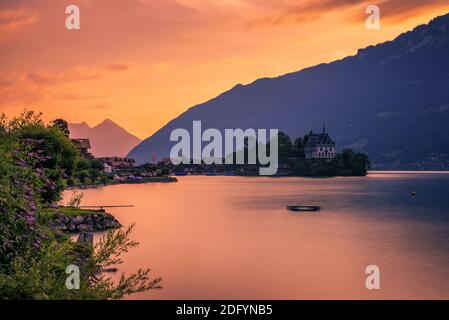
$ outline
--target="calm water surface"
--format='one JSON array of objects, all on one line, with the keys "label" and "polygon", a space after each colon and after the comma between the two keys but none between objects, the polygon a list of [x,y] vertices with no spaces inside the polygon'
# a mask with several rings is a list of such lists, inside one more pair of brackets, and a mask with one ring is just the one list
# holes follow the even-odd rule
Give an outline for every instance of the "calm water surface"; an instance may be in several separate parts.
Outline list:
[{"label": "calm water surface", "polygon": [[[118,208],[110,210],[124,226],[136,222],[133,237],[141,245],[127,254],[120,271],[131,272],[141,267],[150,267],[155,275],[163,277],[163,290],[144,293],[133,298],[164,299],[341,299],[353,298],[370,299],[449,298],[449,173],[374,173],[365,178],[333,178],[329,179],[283,178],[207,177],[202,176],[178,177],[179,182],[112,186],[84,191],[83,205],[134,204],[135,208]],[[381,268],[381,291],[368,291],[365,287],[365,267],[373,263]],[[321,205],[324,209],[318,213],[290,213],[284,207],[293,204]],[[416,191],[417,197],[411,197],[411,191]]]}]

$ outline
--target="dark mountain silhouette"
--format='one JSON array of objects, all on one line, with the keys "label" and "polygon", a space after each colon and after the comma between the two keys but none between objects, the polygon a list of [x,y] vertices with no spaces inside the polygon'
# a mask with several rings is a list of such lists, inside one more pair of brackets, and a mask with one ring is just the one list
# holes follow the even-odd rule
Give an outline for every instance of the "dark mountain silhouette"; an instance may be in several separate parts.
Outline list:
[{"label": "dark mountain silhouette", "polygon": [[209,101],[191,108],[134,148],[128,155],[141,163],[152,156],[167,157],[172,144],[169,140],[170,132],[177,127],[191,130],[193,120],[201,120],[203,128],[216,128],[221,130],[227,128],[278,128],[293,137],[301,136],[313,129],[318,130],[325,123],[328,131],[336,142],[339,149],[348,147],[367,153],[373,162],[399,168],[408,166],[412,163],[438,163],[448,159],[449,146],[449,31],[449,14],[432,20],[429,24],[418,26],[412,31],[400,35],[394,40],[359,50],[357,54],[328,64],[323,64],[274,78],[262,78],[248,85],[239,85]]},{"label": "dark mountain silhouette", "polygon": [[91,150],[94,156],[99,157],[114,156],[125,157],[130,150],[138,144],[141,140],[124,129],[109,119],[107,119],[96,126],[92,128],[84,122],[80,124],[69,124],[70,134],[70,138],[89,138],[91,143]]}]

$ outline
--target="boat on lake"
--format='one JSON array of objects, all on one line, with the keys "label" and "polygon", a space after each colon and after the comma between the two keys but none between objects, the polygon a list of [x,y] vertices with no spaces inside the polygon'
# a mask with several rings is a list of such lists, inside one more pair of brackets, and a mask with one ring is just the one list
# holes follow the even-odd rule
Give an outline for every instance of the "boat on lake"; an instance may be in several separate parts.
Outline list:
[{"label": "boat on lake", "polygon": [[301,206],[287,206],[287,210],[297,212],[316,212],[321,210],[321,207],[319,206],[299,205]]}]

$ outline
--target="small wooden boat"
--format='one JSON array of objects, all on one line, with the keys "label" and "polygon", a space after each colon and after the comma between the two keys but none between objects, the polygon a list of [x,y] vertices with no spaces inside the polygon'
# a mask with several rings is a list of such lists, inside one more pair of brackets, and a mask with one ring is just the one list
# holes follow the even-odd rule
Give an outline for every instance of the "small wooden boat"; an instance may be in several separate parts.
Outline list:
[{"label": "small wooden boat", "polygon": [[322,210],[320,206],[310,206],[305,205],[301,206],[287,206],[287,210],[297,212],[314,212]]}]

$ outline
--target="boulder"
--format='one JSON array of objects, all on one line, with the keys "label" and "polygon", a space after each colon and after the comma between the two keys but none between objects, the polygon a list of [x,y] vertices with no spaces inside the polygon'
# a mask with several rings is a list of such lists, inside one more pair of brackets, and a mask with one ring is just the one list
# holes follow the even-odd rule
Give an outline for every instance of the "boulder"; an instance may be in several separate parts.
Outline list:
[{"label": "boulder", "polygon": [[77,230],[81,232],[93,231],[91,226],[90,226],[87,224],[80,224],[77,226]]},{"label": "boulder", "polygon": [[71,222],[77,225],[80,224],[84,223],[85,218],[83,217],[85,216],[78,215],[80,216],[76,216],[71,219]]}]

